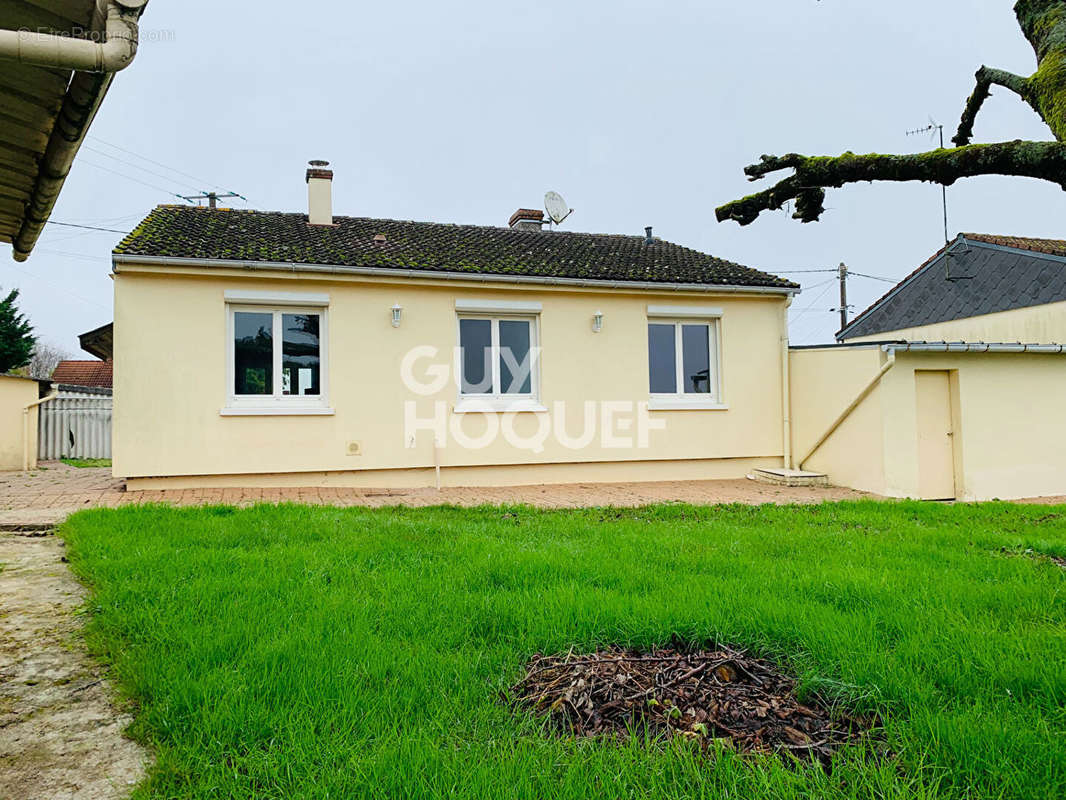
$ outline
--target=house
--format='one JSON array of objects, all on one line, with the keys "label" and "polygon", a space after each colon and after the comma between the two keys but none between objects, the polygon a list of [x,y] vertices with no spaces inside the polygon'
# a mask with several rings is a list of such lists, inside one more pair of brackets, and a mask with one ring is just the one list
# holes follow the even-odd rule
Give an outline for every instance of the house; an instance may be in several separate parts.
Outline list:
[{"label": "house", "polygon": [[70,386],[104,388],[112,389],[113,375],[113,365],[111,361],[85,360],[64,360],[58,364],[52,374],[51,379],[54,383]]},{"label": "house", "polygon": [[0,3],[0,60],[3,78],[0,82],[0,224],[0,242],[11,242],[14,259],[21,262],[28,258],[49,219],[73,163],[116,74],[133,62],[138,46],[138,23],[148,0],[70,0],[50,3],[30,2]]},{"label": "house", "polygon": [[935,499],[991,500],[1066,494],[1066,419],[1061,411],[1066,392],[1066,242],[962,233],[839,332],[837,345],[792,348],[790,362],[792,447],[798,467],[828,473],[834,483],[890,496]]},{"label": "house", "polygon": [[786,280],[653,237],[587,234],[545,229],[542,212],[520,208],[503,228],[333,216],[331,169],[314,161],[307,173],[309,214],[162,206],[150,213],[113,253],[115,386],[114,471],[132,489],[219,486],[355,486],[510,485],[554,482],[733,478],[787,462],[787,307],[799,287]]},{"label": "house", "polygon": [[1032,342],[1066,342],[1066,241],[968,233],[962,233],[837,333],[838,341],[906,340]]}]

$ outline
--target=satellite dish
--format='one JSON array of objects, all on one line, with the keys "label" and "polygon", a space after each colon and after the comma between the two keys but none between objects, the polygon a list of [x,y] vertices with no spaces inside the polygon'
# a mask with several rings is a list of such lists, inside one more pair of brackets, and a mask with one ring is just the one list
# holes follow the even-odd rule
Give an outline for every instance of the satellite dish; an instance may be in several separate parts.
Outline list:
[{"label": "satellite dish", "polygon": [[556,224],[561,224],[572,212],[560,194],[554,191],[550,191],[545,194],[544,202],[546,210],[552,221]]}]

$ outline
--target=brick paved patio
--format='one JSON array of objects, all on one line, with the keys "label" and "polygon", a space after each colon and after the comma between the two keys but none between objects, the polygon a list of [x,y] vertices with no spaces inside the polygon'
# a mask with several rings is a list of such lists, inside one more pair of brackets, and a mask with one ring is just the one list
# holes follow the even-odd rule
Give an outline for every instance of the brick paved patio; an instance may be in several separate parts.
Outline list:
[{"label": "brick paved patio", "polygon": [[57,521],[77,510],[96,507],[114,507],[135,503],[164,502],[179,505],[223,504],[248,505],[260,502],[294,502],[314,504],[375,506],[396,505],[421,506],[443,504],[463,505],[524,503],[544,507],[576,507],[598,505],[632,506],[669,501],[697,503],[808,503],[868,496],[848,489],[793,488],[765,485],[746,480],[546,485],[495,488],[407,489],[399,490],[377,489],[298,488],[288,489],[211,489],[126,492],[123,481],[112,478],[109,469],[71,467],[58,462],[44,462],[37,471],[0,473],[0,523]]}]

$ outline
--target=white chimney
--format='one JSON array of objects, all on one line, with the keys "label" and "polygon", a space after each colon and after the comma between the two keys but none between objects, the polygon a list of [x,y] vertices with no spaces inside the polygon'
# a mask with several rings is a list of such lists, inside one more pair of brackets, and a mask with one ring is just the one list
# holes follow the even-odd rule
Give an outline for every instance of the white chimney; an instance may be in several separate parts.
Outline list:
[{"label": "white chimney", "polygon": [[309,205],[308,222],[312,225],[334,225],[332,209],[332,187],[333,171],[329,169],[329,161],[314,160],[309,162],[310,166],[306,174],[306,178],[308,186]]}]

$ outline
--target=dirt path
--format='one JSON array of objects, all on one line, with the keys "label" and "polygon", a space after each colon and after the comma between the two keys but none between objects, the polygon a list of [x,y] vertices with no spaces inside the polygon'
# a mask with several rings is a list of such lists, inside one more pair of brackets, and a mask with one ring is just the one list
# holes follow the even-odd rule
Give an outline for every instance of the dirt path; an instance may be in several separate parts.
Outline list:
[{"label": "dirt path", "polygon": [[77,615],[84,598],[84,590],[62,561],[63,544],[56,536],[0,533],[0,800],[103,800],[126,797],[144,774],[147,754],[139,745],[121,736],[131,719],[111,705],[109,688],[79,640],[80,622]]}]

